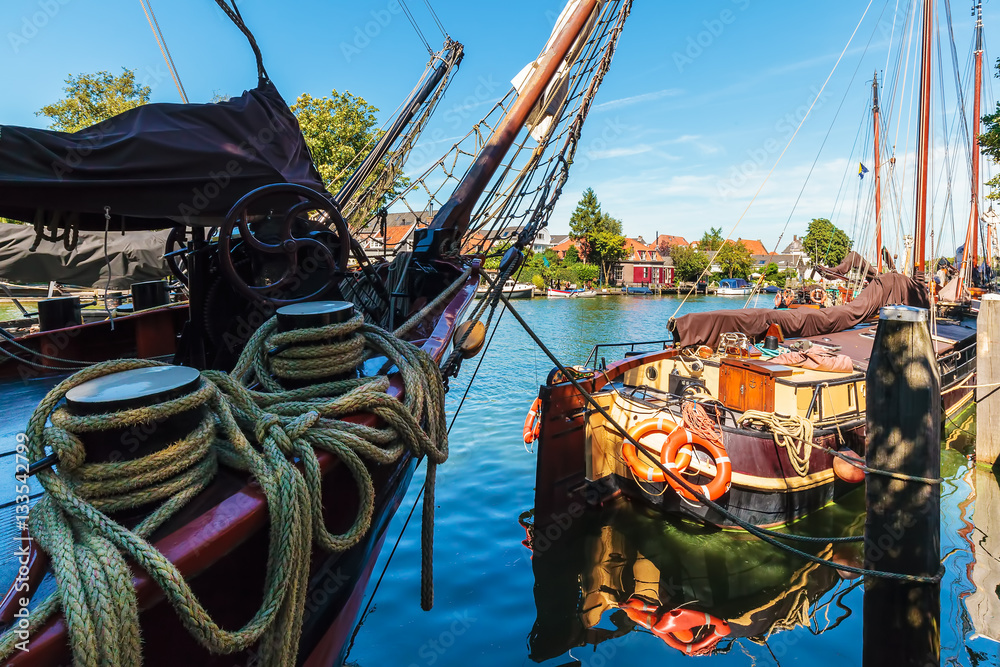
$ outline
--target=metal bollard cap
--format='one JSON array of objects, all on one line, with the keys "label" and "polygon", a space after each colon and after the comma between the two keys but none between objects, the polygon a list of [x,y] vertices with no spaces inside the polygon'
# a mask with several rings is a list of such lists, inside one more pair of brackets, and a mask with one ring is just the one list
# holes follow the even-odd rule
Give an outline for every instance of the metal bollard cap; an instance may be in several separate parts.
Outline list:
[{"label": "metal bollard cap", "polygon": [[880,309],[879,319],[883,320],[916,322],[927,322],[929,310],[910,306],[895,305],[893,306],[886,306]]}]

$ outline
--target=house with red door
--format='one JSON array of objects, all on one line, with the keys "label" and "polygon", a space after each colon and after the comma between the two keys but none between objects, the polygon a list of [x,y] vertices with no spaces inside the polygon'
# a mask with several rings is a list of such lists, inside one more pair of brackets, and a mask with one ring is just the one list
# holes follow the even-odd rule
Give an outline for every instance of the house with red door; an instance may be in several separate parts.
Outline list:
[{"label": "house with red door", "polygon": [[612,284],[628,286],[659,286],[672,284],[674,279],[674,267],[669,257],[661,255],[657,248],[657,244],[647,244],[641,236],[634,238],[626,238],[625,247],[628,254],[627,259],[613,268],[611,278]]}]

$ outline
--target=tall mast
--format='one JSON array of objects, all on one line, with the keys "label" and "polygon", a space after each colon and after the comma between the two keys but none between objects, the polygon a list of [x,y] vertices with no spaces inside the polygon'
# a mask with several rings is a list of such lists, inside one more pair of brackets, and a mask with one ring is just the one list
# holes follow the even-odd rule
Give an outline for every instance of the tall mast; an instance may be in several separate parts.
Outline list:
[{"label": "tall mast", "polygon": [[567,19],[560,33],[550,43],[550,48],[536,62],[533,72],[514,102],[447,203],[442,207],[427,230],[422,230],[416,241],[415,252],[432,250],[428,246],[438,245],[434,238],[437,230],[449,230],[444,239],[460,238],[468,228],[473,207],[486,188],[502,161],[575,43],[582,36],[590,18],[598,5],[597,0],[577,0],[575,7]]},{"label": "tall mast", "polygon": [[972,258],[974,266],[978,266],[978,251],[980,175],[980,128],[983,48],[982,39],[982,4],[980,0],[976,5],[977,12],[975,58],[973,121],[972,146],[972,210],[970,222],[970,230],[972,250]]},{"label": "tall mast", "polygon": [[917,177],[916,196],[916,215],[914,239],[914,273],[925,271],[925,243],[928,202],[928,158],[930,150],[931,82],[932,61],[931,52],[933,21],[933,0],[923,0],[923,36],[921,53],[920,96],[918,127]]},{"label": "tall mast", "polygon": [[881,215],[880,168],[880,128],[878,94],[877,71],[873,80],[873,109],[874,131],[874,171],[875,193],[875,216],[876,236],[877,274],[882,274],[882,238]]}]

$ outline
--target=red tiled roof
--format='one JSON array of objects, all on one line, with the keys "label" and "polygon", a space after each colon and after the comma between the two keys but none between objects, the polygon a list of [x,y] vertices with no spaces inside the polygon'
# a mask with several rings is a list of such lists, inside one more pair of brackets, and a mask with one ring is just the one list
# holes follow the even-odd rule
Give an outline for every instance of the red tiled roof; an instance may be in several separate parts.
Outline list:
[{"label": "red tiled roof", "polygon": [[690,245],[683,237],[664,234],[662,234],[657,237],[656,242],[657,247],[664,243],[671,247],[686,246]]},{"label": "red tiled roof", "polygon": [[411,223],[410,225],[396,226],[390,226],[386,228],[386,247],[392,248],[398,245],[408,236],[415,225]]},{"label": "red tiled roof", "polygon": [[625,238],[625,248],[628,253],[629,259],[644,261],[656,260],[658,253],[655,246],[642,243],[635,239],[629,238]]},{"label": "red tiled roof", "polygon": [[760,240],[752,240],[738,239],[739,242],[743,244],[752,255],[766,255],[770,254],[766,249]]}]

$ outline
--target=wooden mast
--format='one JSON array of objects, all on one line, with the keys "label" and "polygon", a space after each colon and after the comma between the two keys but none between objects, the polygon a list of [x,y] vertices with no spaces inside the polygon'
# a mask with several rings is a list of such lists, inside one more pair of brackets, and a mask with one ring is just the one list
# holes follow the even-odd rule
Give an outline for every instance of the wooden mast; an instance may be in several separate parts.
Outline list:
[{"label": "wooden mast", "polygon": [[484,191],[526,122],[530,114],[542,97],[573,46],[581,36],[597,6],[597,0],[577,0],[577,5],[566,21],[563,30],[552,41],[550,48],[535,63],[534,70],[512,105],[449,200],[440,210],[429,227],[417,240],[416,252],[424,251],[433,253],[440,248],[440,244],[434,241],[435,231],[448,229],[450,233],[440,240],[446,242],[461,237],[468,228],[473,207]]},{"label": "wooden mast", "polygon": [[882,249],[881,204],[880,179],[880,126],[877,75],[876,71],[873,81],[873,110],[874,132],[874,168],[875,190],[875,219],[876,233],[877,273],[881,275],[883,266]]},{"label": "wooden mast", "polygon": [[979,137],[980,131],[982,59],[982,23],[981,2],[977,2],[976,8],[978,11],[976,29],[973,115],[972,132],[972,150],[970,170],[971,178],[971,205],[959,276],[963,285],[974,275],[971,267],[978,266],[978,233],[979,213],[980,145]]},{"label": "wooden mast", "polygon": [[931,52],[933,21],[933,0],[923,0],[923,36],[921,53],[920,96],[918,127],[917,175],[916,198],[916,214],[913,259],[914,274],[925,270],[925,242],[928,202],[929,198],[928,185],[928,167],[930,147],[931,77],[932,65]]}]

